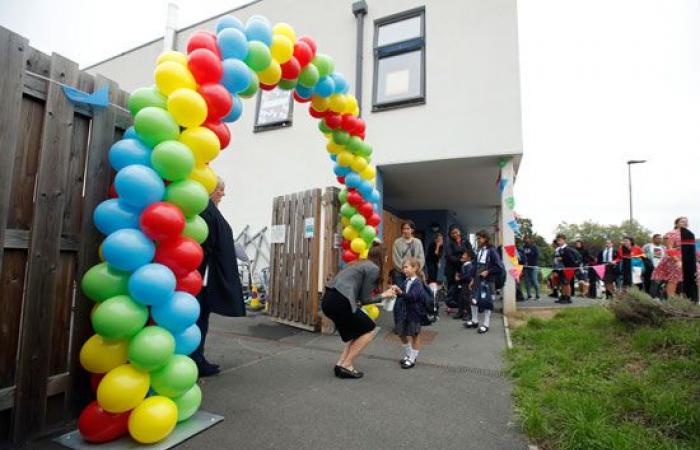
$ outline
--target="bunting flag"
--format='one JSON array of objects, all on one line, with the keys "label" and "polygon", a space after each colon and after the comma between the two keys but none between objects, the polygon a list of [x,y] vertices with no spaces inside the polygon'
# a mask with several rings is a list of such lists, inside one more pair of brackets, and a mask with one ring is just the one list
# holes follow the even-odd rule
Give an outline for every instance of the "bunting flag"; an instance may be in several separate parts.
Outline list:
[{"label": "bunting flag", "polygon": [[577,269],[575,268],[564,268],[563,271],[565,276],[567,280],[571,280],[574,276],[576,272]]},{"label": "bunting flag", "polygon": [[520,231],[520,227],[516,220],[512,220],[508,222],[509,227],[513,230],[514,233],[518,233]]},{"label": "bunting flag", "polygon": [[514,266],[520,265],[517,257],[513,256],[514,257],[510,257],[511,264]]},{"label": "bunting flag", "polygon": [[541,270],[543,278],[543,279],[547,279],[551,274],[553,270],[552,268],[544,267],[542,267]]},{"label": "bunting flag", "polygon": [[109,85],[104,85],[91,94],[79,90],[68,86],[63,86],[64,95],[74,104],[86,104],[98,107],[105,107],[109,106]]},{"label": "bunting flag", "polygon": [[516,252],[516,246],[514,245],[507,245],[503,247],[507,255],[512,258],[513,257],[515,256]]},{"label": "bunting flag", "polygon": [[514,278],[517,283],[520,279],[522,273],[523,267],[524,266],[519,265],[516,265],[516,266],[510,269],[509,270],[510,275]]},{"label": "bunting flag", "polygon": [[601,265],[597,265],[592,267],[595,271],[600,279],[603,279],[604,277],[605,271],[605,267],[607,267],[603,264]]},{"label": "bunting flag", "polygon": [[504,168],[510,160],[512,158],[501,158],[498,164],[500,168]]},{"label": "bunting flag", "polygon": [[515,206],[515,200],[512,196],[505,199],[506,206],[511,210],[513,210]]},{"label": "bunting flag", "polygon": [[508,179],[506,178],[500,178],[499,182],[498,180],[499,186],[499,191],[501,194],[503,193],[508,182]]}]

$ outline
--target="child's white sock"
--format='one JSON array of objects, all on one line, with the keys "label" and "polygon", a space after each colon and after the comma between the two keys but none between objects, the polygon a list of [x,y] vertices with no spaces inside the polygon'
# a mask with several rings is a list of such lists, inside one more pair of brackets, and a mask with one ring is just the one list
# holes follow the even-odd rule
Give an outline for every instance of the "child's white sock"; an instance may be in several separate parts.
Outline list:
[{"label": "child's white sock", "polygon": [[485,326],[487,328],[491,327],[490,326],[491,310],[486,309],[484,313],[485,319],[484,317],[483,326]]},{"label": "child's white sock", "polygon": [[406,343],[408,344],[402,344],[404,350],[405,356],[405,357],[410,358],[412,357],[413,351],[412,347],[410,343]]},{"label": "child's white sock", "polygon": [[478,307],[475,305],[471,305],[472,323],[473,322],[478,322]]},{"label": "child's white sock", "polygon": [[419,353],[419,350],[412,350],[412,352],[410,358],[412,362],[415,362],[417,357]]}]

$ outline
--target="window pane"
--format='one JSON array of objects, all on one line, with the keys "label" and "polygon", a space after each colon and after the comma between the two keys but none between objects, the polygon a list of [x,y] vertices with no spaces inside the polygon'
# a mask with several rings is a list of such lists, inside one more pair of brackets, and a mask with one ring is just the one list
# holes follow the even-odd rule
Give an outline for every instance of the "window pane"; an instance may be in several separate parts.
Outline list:
[{"label": "window pane", "polygon": [[384,25],[380,25],[378,31],[377,46],[382,46],[418,37],[421,37],[421,15]]},{"label": "window pane", "polygon": [[290,112],[291,100],[291,91],[282,90],[277,88],[270,91],[261,90],[259,111],[256,120],[256,125],[262,126],[279,123],[291,120]]},{"label": "window pane", "polygon": [[421,97],[422,73],[421,67],[422,61],[422,51],[420,50],[380,59],[377,68],[378,72],[377,81],[378,83],[376,100],[378,104],[386,103]]}]

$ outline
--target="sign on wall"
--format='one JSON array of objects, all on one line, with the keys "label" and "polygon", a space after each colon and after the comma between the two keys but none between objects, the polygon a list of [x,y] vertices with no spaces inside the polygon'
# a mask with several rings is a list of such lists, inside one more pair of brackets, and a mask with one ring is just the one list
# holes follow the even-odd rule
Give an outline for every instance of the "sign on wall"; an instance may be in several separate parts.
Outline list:
[{"label": "sign on wall", "polygon": [[292,109],[293,99],[291,90],[283,90],[276,88],[270,91],[260,90],[258,95],[258,99],[255,126],[255,131],[260,131],[273,128],[292,126]]}]

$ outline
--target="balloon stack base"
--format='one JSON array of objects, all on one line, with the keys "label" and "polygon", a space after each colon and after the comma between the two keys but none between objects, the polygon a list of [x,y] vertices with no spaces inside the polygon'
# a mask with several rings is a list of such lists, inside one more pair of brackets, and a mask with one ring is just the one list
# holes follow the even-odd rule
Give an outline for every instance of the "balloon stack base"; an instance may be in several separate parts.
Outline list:
[{"label": "balloon stack base", "polygon": [[180,423],[176,426],[172,433],[163,440],[154,444],[146,445],[140,444],[132,439],[127,435],[111,442],[96,444],[85,441],[77,430],[69,432],[54,439],[55,442],[65,447],[78,450],[118,450],[146,448],[150,450],[164,450],[172,448],[224,420],[223,416],[200,410],[187,420]]}]

